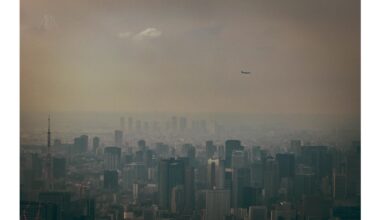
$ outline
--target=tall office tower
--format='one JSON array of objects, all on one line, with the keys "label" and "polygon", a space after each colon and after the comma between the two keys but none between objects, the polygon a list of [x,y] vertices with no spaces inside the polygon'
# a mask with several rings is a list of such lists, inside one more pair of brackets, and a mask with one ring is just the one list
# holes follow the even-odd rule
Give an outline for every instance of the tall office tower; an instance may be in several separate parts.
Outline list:
[{"label": "tall office tower", "polygon": [[115,134],[114,139],[115,137],[114,141],[115,139],[115,146],[120,147],[120,149],[123,145],[123,131],[121,130],[115,130]]},{"label": "tall office tower", "polygon": [[254,186],[259,187],[263,187],[264,180],[264,176],[263,169],[264,169],[263,162],[261,161],[256,161],[251,164],[251,185]]},{"label": "tall office tower", "polygon": [[54,157],[53,160],[53,177],[57,179],[62,178],[64,178],[66,175],[66,159],[61,157]]},{"label": "tall office tower", "polygon": [[128,117],[128,132],[132,132],[133,130],[133,118],[132,117]]},{"label": "tall office tower", "polygon": [[172,159],[164,159],[159,162],[158,171],[158,193],[159,205],[160,209],[165,210],[169,210],[171,206],[172,190],[175,186],[180,185],[184,185],[185,164],[184,161],[171,158]]},{"label": "tall office tower", "polygon": [[332,160],[331,156],[328,152],[328,148],[325,146],[302,146],[301,149],[301,159],[302,163],[309,166],[313,169],[315,174],[317,178],[319,181],[322,177],[329,176],[331,177],[332,171]]},{"label": "tall office tower", "polygon": [[294,154],[282,153],[278,153],[280,154],[276,154],[276,160],[278,164],[279,168],[279,177],[282,178],[294,178],[295,172],[295,158]]},{"label": "tall office tower", "polygon": [[53,180],[52,167],[52,163],[51,146],[51,139],[50,122],[50,116],[49,114],[48,120],[48,124],[47,141],[47,153],[46,158],[45,171],[46,179],[48,190],[53,190]]},{"label": "tall office tower", "polygon": [[223,189],[224,187],[224,175],[225,173],[224,168],[224,164],[222,160],[218,158],[214,158],[208,160],[207,170],[208,184],[209,189]]},{"label": "tall office tower", "polygon": [[206,141],[206,155],[207,159],[209,159],[213,157],[216,151],[216,147],[213,143],[213,141],[209,140],[210,141]]},{"label": "tall office tower", "polygon": [[124,117],[120,117],[120,127],[121,131],[125,131],[125,118]]},{"label": "tall office tower", "polygon": [[139,140],[137,144],[138,144],[138,149],[142,151],[145,151],[147,149],[145,140]]},{"label": "tall office tower", "polygon": [[264,198],[263,197],[263,190],[261,187],[257,187],[245,186],[247,187],[243,187],[243,194],[242,192],[243,199],[243,203],[242,208],[244,208],[246,209],[253,205],[263,205]]},{"label": "tall office tower", "polygon": [[309,196],[315,194],[316,192],[316,177],[311,168],[303,166],[299,166],[296,173],[295,178],[295,188],[294,186],[295,192],[295,196],[298,200],[305,196]]},{"label": "tall office tower", "polygon": [[86,135],[81,135],[81,136],[74,139],[74,148],[75,146],[74,152],[79,153],[83,153],[87,151],[88,145],[88,136]]},{"label": "tall office tower", "polygon": [[109,147],[106,147],[104,150],[104,169],[107,170],[115,170],[119,169],[120,165],[121,152],[121,148],[113,146]]},{"label": "tall office tower", "polygon": [[267,220],[267,210],[266,206],[250,206],[249,209],[249,220]]},{"label": "tall office tower", "polygon": [[232,205],[233,208],[242,208],[243,206],[243,191],[244,187],[249,187],[250,185],[251,178],[250,177],[250,169],[248,168],[240,168],[238,169],[233,169],[232,178]]},{"label": "tall office tower", "polygon": [[100,141],[99,137],[94,137],[93,140],[92,145],[93,143],[93,152],[96,153],[97,153],[98,150],[100,146]]},{"label": "tall office tower", "polygon": [[162,158],[166,158],[168,157],[170,152],[168,151],[170,150],[168,145],[163,143],[156,143],[156,145],[155,150],[158,156],[158,157]]},{"label": "tall office tower", "polygon": [[346,199],[347,193],[347,179],[345,174],[344,174],[333,172],[333,196],[334,200],[342,200]]},{"label": "tall office tower", "polygon": [[184,183],[185,181],[184,188],[184,212],[187,214],[191,214],[195,207],[195,194],[194,177],[195,173],[194,172],[194,168],[188,164],[187,164],[185,168],[185,178]]},{"label": "tall office tower", "polygon": [[142,129],[141,120],[136,120],[135,130],[138,132],[141,132]]},{"label": "tall office tower", "polygon": [[232,156],[232,152],[235,151],[243,151],[245,147],[241,146],[241,142],[238,140],[227,140],[225,143],[225,150],[226,148],[225,156],[226,164],[226,168],[231,168]]},{"label": "tall office tower", "polygon": [[170,209],[172,213],[183,213],[185,200],[184,197],[184,189],[183,185],[176,185],[178,186],[173,187],[171,194],[171,205]]},{"label": "tall office tower", "polygon": [[267,158],[264,165],[264,180],[265,198],[266,200],[270,199],[275,196],[276,196],[278,185],[278,166],[277,162],[272,158],[274,157],[267,157]]},{"label": "tall office tower", "polygon": [[173,131],[177,131],[178,127],[177,117],[175,116],[174,115],[171,119],[171,130]]},{"label": "tall office tower", "polygon": [[188,157],[190,161],[193,161],[195,158],[196,151],[195,147],[191,144],[185,144],[183,145],[182,146],[182,154],[184,157]]},{"label": "tall office tower", "polygon": [[301,140],[291,140],[290,144],[290,148],[289,151],[293,153],[296,153],[297,155],[301,153],[301,148],[302,144]]},{"label": "tall office tower", "polygon": [[261,159],[261,147],[259,146],[252,146],[252,147],[249,152],[249,161],[251,162],[260,161]]},{"label": "tall office tower", "polygon": [[104,184],[103,182],[104,189],[110,190],[114,190],[113,191],[118,189],[118,172],[115,170],[104,170],[104,174],[103,178]]},{"label": "tall office tower", "polygon": [[232,153],[231,164],[231,168],[236,169],[242,168],[245,167],[245,156],[244,151],[233,151]]},{"label": "tall office tower", "polygon": [[215,189],[217,190],[207,190],[206,193],[206,220],[219,220],[224,219],[225,216],[230,214],[230,192],[231,191],[227,190]]},{"label": "tall office tower", "polygon": [[180,117],[179,122],[179,128],[181,132],[182,132],[186,131],[187,127],[187,119],[184,117]]},{"label": "tall office tower", "polygon": [[42,203],[48,203],[53,204],[57,206],[57,220],[65,220],[70,210],[70,204],[71,196],[70,192],[58,192],[52,191],[50,192],[40,192],[38,197],[38,201]]}]

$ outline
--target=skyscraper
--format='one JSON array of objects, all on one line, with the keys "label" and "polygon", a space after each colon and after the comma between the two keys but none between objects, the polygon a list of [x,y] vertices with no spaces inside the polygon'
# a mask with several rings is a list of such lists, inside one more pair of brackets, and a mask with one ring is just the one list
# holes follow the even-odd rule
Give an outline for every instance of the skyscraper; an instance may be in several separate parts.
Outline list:
[{"label": "skyscraper", "polygon": [[210,141],[206,141],[206,155],[207,159],[211,158],[214,155],[216,151],[216,147],[213,143],[213,141],[209,140]]},{"label": "skyscraper", "polygon": [[235,151],[239,151],[237,150],[243,151],[245,147],[241,146],[241,142],[238,140],[227,140],[225,143],[226,150],[225,153],[226,166],[227,168],[231,168],[232,156],[232,152]]},{"label": "skyscraper", "polygon": [[121,130],[115,130],[115,146],[120,147],[124,146],[123,145],[123,131]]},{"label": "skyscraper", "polygon": [[162,160],[159,162],[158,173],[158,189],[159,205],[160,209],[165,210],[169,210],[172,206],[171,202],[172,200],[172,191],[174,187],[179,186],[183,186],[184,192],[185,211],[190,212],[194,207],[194,169],[190,165],[188,158],[181,158],[177,159],[171,158],[172,159]]},{"label": "skyscraper", "polygon": [[93,140],[93,151],[95,154],[100,146],[100,141],[99,137],[94,137]]},{"label": "skyscraper", "polygon": [[48,190],[53,190],[53,180],[52,167],[52,163],[51,146],[51,139],[50,122],[50,116],[49,114],[48,120],[48,124],[47,141],[47,151],[45,168],[46,178]]},{"label": "skyscraper", "polygon": [[119,147],[112,146],[110,147],[106,147],[104,150],[104,169],[107,170],[115,170],[119,169],[120,166],[121,150]]},{"label": "skyscraper", "polygon": [[279,168],[279,177],[282,178],[294,178],[295,172],[295,159],[294,154],[283,153],[280,153],[276,154],[276,160],[278,164]]},{"label": "skyscraper", "polygon": [[215,190],[207,190],[206,193],[206,220],[220,220],[225,218],[223,217],[230,214],[230,191],[228,190],[217,189]]},{"label": "skyscraper", "polygon": [[215,189],[213,188],[219,189],[223,189],[224,187],[224,172],[225,174],[224,167],[224,161],[218,158],[210,158],[208,161],[207,169],[207,173],[208,183],[209,189]]}]

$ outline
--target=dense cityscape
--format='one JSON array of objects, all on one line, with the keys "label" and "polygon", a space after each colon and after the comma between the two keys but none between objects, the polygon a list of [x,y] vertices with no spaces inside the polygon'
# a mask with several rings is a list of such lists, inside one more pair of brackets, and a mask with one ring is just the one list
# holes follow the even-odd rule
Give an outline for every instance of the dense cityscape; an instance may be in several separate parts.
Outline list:
[{"label": "dense cityscape", "polygon": [[67,136],[62,140],[55,128],[54,117],[46,116],[44,138],[44,143],[36,144],[21,143],[20,169],[20,220],[139,220],[183,219],[200,220],[329,220],[349,220],[360,219],[360,138],[342,135],[339,142],[335,131],[330,135],[322,135],[326,139],[321,141],[320,133],[295,132],[285,133],[264,131],[271,134],[264,138],[254,137],[247,132],[247,138],[237,139],[231,138],[227,134],[241,133],[244,127],[237,131],[215,121],[211,122],[203,119],[192,120],[186,117],[172,116],[162,123],[156,121],[144,122],[132,117],[120,117],[119,125],[104,135],[96,135],[84,132],[67,141]]}]

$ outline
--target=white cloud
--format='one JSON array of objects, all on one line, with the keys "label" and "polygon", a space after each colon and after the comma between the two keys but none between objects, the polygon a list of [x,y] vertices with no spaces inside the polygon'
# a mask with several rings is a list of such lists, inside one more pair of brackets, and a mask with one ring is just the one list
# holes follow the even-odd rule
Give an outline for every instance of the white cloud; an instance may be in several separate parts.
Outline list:
[{"label": "white cloud", "polygon": [[135,41],[136,40],[140,40],[151,39],[159,37],[162,35],[162,31],[159,30],[155,28],[148,28],[144,30],[134,36]]}]

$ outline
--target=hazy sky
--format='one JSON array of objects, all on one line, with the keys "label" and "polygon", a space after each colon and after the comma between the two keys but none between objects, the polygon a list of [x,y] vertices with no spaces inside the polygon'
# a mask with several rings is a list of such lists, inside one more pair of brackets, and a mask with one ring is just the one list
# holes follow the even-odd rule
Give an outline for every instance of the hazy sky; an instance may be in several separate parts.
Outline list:
[{"label": "hazy sky", "polygon": [[[244,1],[202,0],[133,0],[21,0],[21,111],[125,111],[216,112],[289,113],[316,114],[320,113],[355,114],[360,113],[360,0],[248,0]],[[251,75],[238,74],[241,70],[252,71]]]}]

